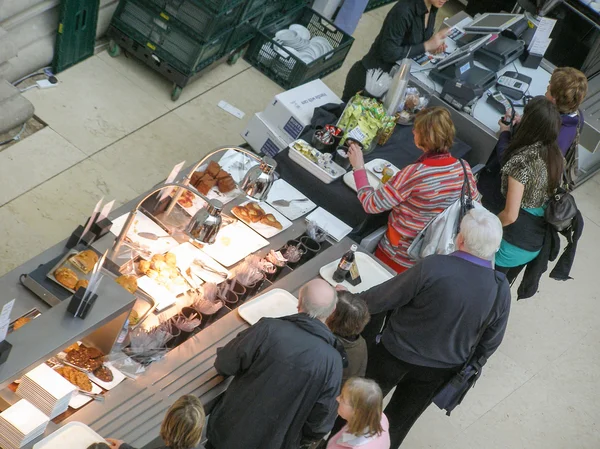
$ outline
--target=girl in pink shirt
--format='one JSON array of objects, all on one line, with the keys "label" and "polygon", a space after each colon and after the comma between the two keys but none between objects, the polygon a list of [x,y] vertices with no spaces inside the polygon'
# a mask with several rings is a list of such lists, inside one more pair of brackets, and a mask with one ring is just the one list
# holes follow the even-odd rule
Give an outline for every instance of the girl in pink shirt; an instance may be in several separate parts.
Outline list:
[{"label": "girl in pink shirt", "polygon": [[337,414],[348,422],[339,432],[329,439],[327,449],[345,449],[349,448],[372,449],[390,449],[389,427],[388,420],[382,411],[383,405],[383,397],[381,389],[376,382],[368,379],[353,377],[345,383],[337,400],[339,404]]}]

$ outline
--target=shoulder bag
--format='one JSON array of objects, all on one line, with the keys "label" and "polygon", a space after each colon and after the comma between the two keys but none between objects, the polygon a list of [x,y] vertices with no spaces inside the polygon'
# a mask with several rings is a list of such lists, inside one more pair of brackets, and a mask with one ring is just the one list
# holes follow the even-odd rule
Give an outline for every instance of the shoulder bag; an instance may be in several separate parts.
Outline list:
[{"label": "shoulder bag", "polygon": [[476,382],[481,374],[483,365],[488,361],[484,357],[474,360],[475,353],[485,332],[492,322],[493,316],[499,304],[500,290],[501,285],[505,278],[502,274],[495,272],[495,279],[497,287],[494,303],[483,325],[479,331],[476,341],[471,350],[467,360],[460,370],[436,395],[433,399],[433,403],[437,405],[442,410],[446,410],[446,415],[450,416],[452,411],[460,404],[470,389],[474,387]]},{"label": "shoulder bag", "polygon": [[413,260],[417,261],[433,254],[449,254],[455,251],[455,239],[460,229],[460,223],[468,211],[474,208],[484,208],[479,203],[473,200],[467,171],[463,159],[458,159],[462,166],[464,175],[464,179],[460,197],[455,202],[429,222],[417,235],[407,250],[408,256]]}]

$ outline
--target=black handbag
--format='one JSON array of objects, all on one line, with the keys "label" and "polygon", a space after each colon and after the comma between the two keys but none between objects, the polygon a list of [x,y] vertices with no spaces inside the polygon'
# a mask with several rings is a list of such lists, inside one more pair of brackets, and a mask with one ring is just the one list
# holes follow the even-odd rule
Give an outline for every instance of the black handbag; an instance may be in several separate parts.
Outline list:
[{"label": "black handbag", "polygon": [[571,226],[573,220],[577,213],[578,209],[574,198],[565,188],[561,187],[556,192],[552,198],[548,202],[545,212],[545,220],[555,228],[560,233]]},{"label": "black handbag", "polygon": [[483,325],[479,331],[476,341],[471,350],[467,360],[459,372],[450,379],[450,381],[439,390],[433,399],[433,403],[438,406],[441,410],[446,410],[446,415],[450,416],[452,411],[460,404],[470,389],[474,387],[482,372],[482,368],[485,364],[487,360],[483,356],[474,360],[476,350],[486,330],[491,323],[499,301],[501,285],[505,278],[503,274],[496,272],[495,277],[497,288],[493,305]]}]

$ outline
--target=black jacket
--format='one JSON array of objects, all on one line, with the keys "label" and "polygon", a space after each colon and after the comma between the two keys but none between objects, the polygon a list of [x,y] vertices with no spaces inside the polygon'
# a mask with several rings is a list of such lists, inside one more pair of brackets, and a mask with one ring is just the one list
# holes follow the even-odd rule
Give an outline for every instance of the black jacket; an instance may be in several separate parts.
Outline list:
[{"label": "black jacket", "polygon": [[427,13],[427,9],[423,0],[399,0],[387,15],[381,30],[368,53],[362,60],[365,69],[380,68],[386,72],[390,71],[396,62],[404,58],[417,56],[425,52],[424,44],[433,34],[438,9],[432,6],[427,27],[424,26],[424,18]]},{"label": "black jacket", "polygon": [[298,449],[301,440],[318,440],[330,431],[337,415],[336,398],[340,392],[342,376],[342,358],[335,348],[336,340],[325,324],[304,314],[298,314],[278,319],[264,318],[250,328],[242,332],[224,347],[218,349],[215,367],[222,376],[235,376],[221,401],[215,406],[208,423],[208,440],[217,449]]},{"label": "black jacket", "polygon": [[[546,234],[543,247],[538,255],[534,260],[527,264],[523,279],[517,291],[518,299],[524,299],[532,297],[537,293],[541,277],[547,270],[549,262],[553,261],[557,258],[560,251],[560,238],[559,234],[549,223],[546,227]],[[568,243],[554,268],[550,273],[550,277],[556,280],[568,280],[572,278],[569,275],[575,257],[578,241],[582,234],[584,225],[584,220],[579,210],[573,221],[573,225],[568,229],[562,232]]]}]

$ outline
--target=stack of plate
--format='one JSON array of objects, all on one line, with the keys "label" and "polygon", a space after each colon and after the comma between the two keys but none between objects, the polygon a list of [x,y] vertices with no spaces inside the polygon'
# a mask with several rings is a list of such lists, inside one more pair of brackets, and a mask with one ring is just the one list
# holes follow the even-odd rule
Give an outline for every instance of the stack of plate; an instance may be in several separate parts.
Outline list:
[{"label": "stack of plate", "polygon": [[29,443],[44,433],[49,421],[49,417],[44,414],[27,400],[22,399],[10,407],[0,414],[0,446],[5,449],[17,449]]},{"label": "stack of plate", "polygon": [[67,410],[68,406],[73,394],[78,389],[54,370],[45,364],[41,364],[23,377],[16,392],[20,396],[29,401],[52,419]]}]

